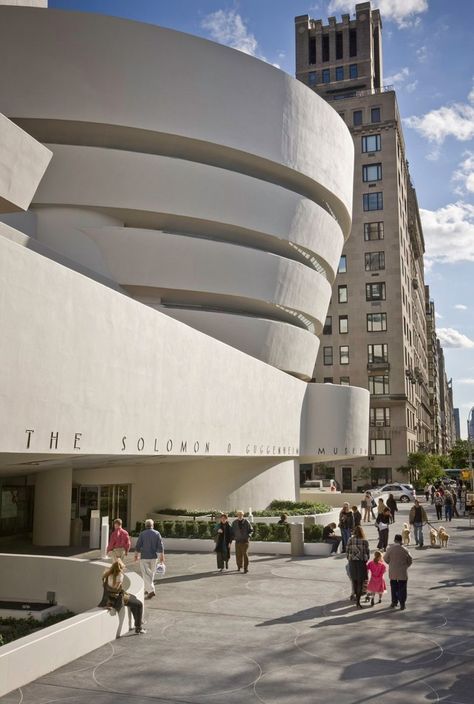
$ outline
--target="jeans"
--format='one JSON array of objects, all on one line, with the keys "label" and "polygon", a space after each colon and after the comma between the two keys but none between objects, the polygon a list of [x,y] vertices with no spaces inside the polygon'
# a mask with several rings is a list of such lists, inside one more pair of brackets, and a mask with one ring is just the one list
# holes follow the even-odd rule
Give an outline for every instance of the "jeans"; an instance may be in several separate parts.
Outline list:
[{"label": "jeans", "polygon": [[453,509],[452,505],[448,504],[446,504],[445,507],[445,520],[448,521],[452,521]]},{"label": "jeans", "polygon": [[344,552],[346,549],[347,544],[351,536],[351,529],[349,528],[341,528],[342,544],[342,551]]},{"label": "jeans", "polygon": [[133,617],[134,621],[135,628],[137,629],[141,628],[142,623],[143,611],[143,603],[137,599],[134,595],[129,595],[127,605],[129,607]]},{"label": "jeans", "polygon": [[151,593],[155,593],[155,589],[153,581],[154,575],[156,571],[157,559],[140,559],[140,568],[143,580],[144,580],[144,588],[146,592]]},{"label": "jeans", "polygon": [[442,519],[442,505],[440,504],[435,504],[437,519],[440,520]]},{"label": "jeans", "polygon": [[388,541],[389,529],[387,528],[385,529],[379,530],[379,538],[377,548],[385,551],[387,547],[388,543]]},{"label": "jeans", "polygon": [[416,545],[424,546],[423,545],[424,541],[423,534],[423,524],[421,523],[414,523],[414,533]]},{"label": "jeans", "polygon": [[407,580],[394,580],[390,579],[391,595],[391,603],[395,606],[400,602],[400,606],[404,606],[407,598]]},{"label": "jeans", "polygon": [[230,555],[230,550],[228,545],[224,545],[221,549],[217,550],[216,548],[217,565],[218,569],[223,569],[225,565],[227,569]]},{"label": "jeans", "polygon": [[338,548],[341,541],[341,538],[337,536],[333,536],[325,539],[325,542],[332,545],[332,548],[331,553],[337,553]]}]

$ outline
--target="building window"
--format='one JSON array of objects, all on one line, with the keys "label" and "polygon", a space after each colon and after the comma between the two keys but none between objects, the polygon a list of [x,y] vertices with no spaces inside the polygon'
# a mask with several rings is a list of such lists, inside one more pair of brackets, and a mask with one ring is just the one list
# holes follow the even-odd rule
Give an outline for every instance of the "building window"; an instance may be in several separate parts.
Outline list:
[{"label": "building window", "polygon": [[373,107],[375,108],[371,108],[371,122],[373,123],[377,123],[381,122],[381,111],[379,107]]},{"label": "building window", "polygon": [[391,439],[370,439],[370,455],[391,455]]},{"label": "building window", "polygon": [[326,367],[333,364],[333,347],[331,346],[327,346],[323,347],[323,363]]},{"label": "building window", "polygon": [[367,316],[367,332],[379,332],[387,330],[387,313],[368,313]]},{"label": "building window", "polygon": [[380,222],[364,223],[364,241],[371,241],[384,239],[384,224],[381,220]]},{"label": "building window", "polygon": [[346,255],[342,255],[340,259],[339,265],[338,268],[338,273],[346,273],[347,271],[347,259]]},{"label": "building window", "polygon": [[323,382],[324,383],[331,383],[332,385],[333,381],[333,377],[324,377]]},{"label": "building window", "polygon": [[332,334],[332,316],[327,316],[325,322],[323,329],[323,334],[326,335]]},{"label": "building window", "polygon": [[344,80],[344,68],[342,67],[336,67],[335,75],[336,79],[336,81],[339,81]]},{"label": "building window", "polygon": [[350,79],[354,79],[358,78],[358,68],[357,64],[353,64],[349,65],[349,77]]},{"label": "building window", "polygon": [[308,74],[308,84],[310,87],[314,87],[317,83],[317,73],[314,71],[310,71]]},{"label": "building window", "polygon": [[381,137],[380,133],[375,135],[370,135],[362,136],[362,153],[369,153],[379,151],[381,150]]},{"label": "building window", "polygon": [[330,70],[328,69],[323,69],[322,74],[322,82],[325,83],[329,83],[330,81]]},{"label": "building window", "polygon": [[385,395],[389,394],[389,375],[375,375],[373,376],[369,376],[368,381],[369,392],[374,395]]},{"label": "building window", "polygon": [[348,289],[347,285],[342,285],[338,286],[338,302],[341,303],[347,303],[348,299]]},{"label": "building window", "polygon": [[366,301],[378,301],[386,299],[386,290],[384,282],[378,282],[376,283],[370,283],[366,284]]},{"label": "building window", "polygon": [[349,34],[349,53],[350,57],[358,56],[357,55],[357,30],[355,29],[350,29]]},{"label": "building window", "polygon": [[383,192],[375,192],[373,193],[363,194],[363,210],[368,211],[383,210]]},{"label": "building window", "polygon": [[375,164],[363,165],[362,169],[363,181],[368,182],[380,180],[382,179],[382,163],[377,163]]},{"label": "building window", "polygon": [[336,32],[335,38],[336,42],[336,60],[344,58],[343,57],[343,33],[341,32]]},{"label": "building window", "polygon": [[339,332],[340,334],[344,334],[348,333],[348,316],[346,315],[341,315],[343,316],[339,316]]},{"label": "building window", "polygon": [[308,62],[311,66],[312,65],[316,64],[316,38],[314,37],[309,37],[309,43]]},{"label": "building window", "polygon": [[353,125],[356,126],[362,125],[362,110],[358,110],[353,112]]},{"label": "building window", "polygon": [[347,376],[344,376],[340,377],[340,385],[347,386],[351,385],[350,384],[350,378]]},{"label": "building window", "polygon": [[370,408],[370,426],[375,427],[386,427],[390,426],[390,407],[383,407],[381,408]]},{"label": "building window", "polygon": [[385,257],[384,252],[370,252],[365,254],[365,271],[377,271],[385,269]]},{"label": "building window", "polygon": [[368,344],[368,364],[379,363],[384,363],[388,362],[388,345],[384,343],[385,344]]},{"label": "building window", "polygon": [[349,346],[345,345],[347,346],[340,346],[339,349],[339,361],[340,365],[345,365],[349,364]]},{"label": "building window", "polygon": [[327,34],[322,36],[322,61],[325,62],[329,61],[330,58],[329,53],[329,35]]}]

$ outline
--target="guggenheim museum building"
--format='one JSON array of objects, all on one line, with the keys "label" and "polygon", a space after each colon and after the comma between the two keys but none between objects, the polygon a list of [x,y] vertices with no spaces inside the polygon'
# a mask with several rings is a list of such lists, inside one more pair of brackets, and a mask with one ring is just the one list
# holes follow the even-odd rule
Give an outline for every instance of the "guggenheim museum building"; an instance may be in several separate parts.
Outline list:
[{"label": "guggenheim museum building", "polygon": [[103,16],[32,7],[0,6],[0,520],[0,536],[32,530],[34,544],[68,545],[71,519],[80,516],[87,532],[92,508],[132,526],[156,508],[220,509],[263,508],[273,499],[298,497],[299,463],[367,455],[368,391],[354,387],[312,383],[313,370],[342,247],[351,229],[353,150],[351,135],[335,111],[303,84],[270,65],[239,52],[196,37],[155,26]]}]

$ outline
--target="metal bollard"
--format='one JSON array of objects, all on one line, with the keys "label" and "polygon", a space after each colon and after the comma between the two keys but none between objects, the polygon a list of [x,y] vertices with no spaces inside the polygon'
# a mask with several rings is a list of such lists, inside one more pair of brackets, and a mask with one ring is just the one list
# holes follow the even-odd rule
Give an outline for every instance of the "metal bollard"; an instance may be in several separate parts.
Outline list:
[{"label": "metal bollard", "polygon": [[304,555],[304,525],[301,523],[291,523],[290,526],[291,552],[291,557],[298,557]]}]

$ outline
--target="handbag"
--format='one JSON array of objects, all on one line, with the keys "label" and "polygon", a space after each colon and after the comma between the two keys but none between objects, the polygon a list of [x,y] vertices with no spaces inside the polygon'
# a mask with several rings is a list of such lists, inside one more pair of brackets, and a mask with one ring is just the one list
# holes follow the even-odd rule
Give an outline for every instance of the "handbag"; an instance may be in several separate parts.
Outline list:
[{"label": "handbag", "polygon": [[162,578],[165,576],[166,572],[166,567],[165,563],[158,563],[157,567],[156,568],[155,577],[158,578]]}]

